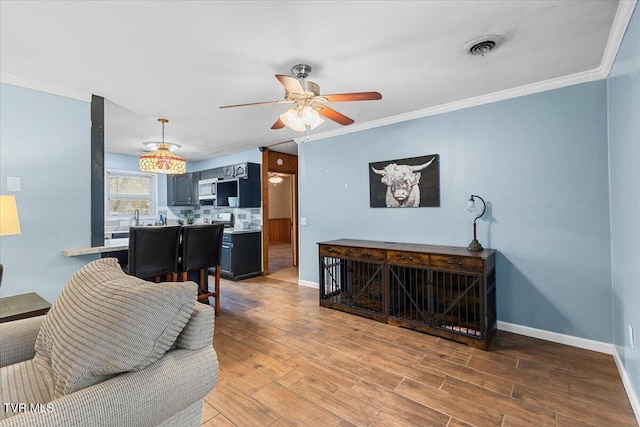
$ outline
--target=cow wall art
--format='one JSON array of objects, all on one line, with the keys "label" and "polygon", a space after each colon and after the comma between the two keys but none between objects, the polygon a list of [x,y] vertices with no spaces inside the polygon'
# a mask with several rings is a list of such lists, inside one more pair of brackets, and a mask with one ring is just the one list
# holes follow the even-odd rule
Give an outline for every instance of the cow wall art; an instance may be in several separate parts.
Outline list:
[{"label": "cow wall art", "polygon": [[369,163],[370,193],[370,207],[440,207],[439,154]]}]

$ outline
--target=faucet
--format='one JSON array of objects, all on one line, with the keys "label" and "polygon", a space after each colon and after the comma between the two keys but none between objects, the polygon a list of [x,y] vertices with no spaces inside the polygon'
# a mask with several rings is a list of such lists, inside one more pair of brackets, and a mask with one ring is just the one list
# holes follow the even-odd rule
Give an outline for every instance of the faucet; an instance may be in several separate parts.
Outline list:
[{"label": "faucet", "polygon": [[139,226],[139,217],[140,213],[138,209],[137,208],[134,212],[134,216],[133,218],[135,222],[134,223],[135,226]]}]

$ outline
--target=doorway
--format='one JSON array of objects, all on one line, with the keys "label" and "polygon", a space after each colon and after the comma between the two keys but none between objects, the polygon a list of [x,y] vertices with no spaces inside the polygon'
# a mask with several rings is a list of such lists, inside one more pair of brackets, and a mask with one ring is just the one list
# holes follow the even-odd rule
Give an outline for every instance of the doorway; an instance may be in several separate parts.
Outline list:
[{"label": "doorway", "polygon": [[293,188],[292,181],[294,177],[290,174],[279,173],[275,172],[269,172],[269,255],[269,273],[273,274],[295,266],[294,261],[292,240],[293,236]]},{"label": "doorway", "polygon": [[298,284],[298,211],[297,156],[292,154],[277,152],[264,148],[262,154],[262,204],[263,226],[263,275]]}]

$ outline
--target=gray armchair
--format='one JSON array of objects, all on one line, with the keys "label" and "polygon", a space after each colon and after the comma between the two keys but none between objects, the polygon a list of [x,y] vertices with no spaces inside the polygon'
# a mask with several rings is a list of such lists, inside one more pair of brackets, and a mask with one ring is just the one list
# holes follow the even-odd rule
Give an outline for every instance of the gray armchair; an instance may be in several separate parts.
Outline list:
[{"label": "gray armchair", "polygon": [[214,311],[211,307],[196,303],[197,285],[193,282],[153,283],[125,274],[115,258],[101,258],[85,265],[74,274],[45,316],[0,324],[0,426],[200,426],[203,399],[216,384],[218,372],[217,356],[213,348]]},{"label": "gray armchair", "polygon": [[208,305],[196,304],[190,318],[171,349],[155,362],[138,371],[123,373],[99,383],[51,400],[45,403],[15,402],[10,407],[11,391],[5,382],[22,365],[34,358],[36,340],[45,316],[38,317],[0,324],[0,377],[3,415],[9,417],[0,421],[0,426],[152,426],[160,425],[173,426],[199,426],[201,422],[203,399],[213,388],[217,380],[218,368],[217,356],[212,346],[214,323],[214,310]]}]

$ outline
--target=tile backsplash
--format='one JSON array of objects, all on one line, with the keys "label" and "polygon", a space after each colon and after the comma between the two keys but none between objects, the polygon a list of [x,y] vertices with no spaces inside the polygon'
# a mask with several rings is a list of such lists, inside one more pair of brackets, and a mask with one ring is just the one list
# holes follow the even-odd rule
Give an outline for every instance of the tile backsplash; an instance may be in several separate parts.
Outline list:
[{"label": "tile backsplash", "polygon": [[[262,226],[262,208],[214,208],[210,206],[180,207],[159,206],[157,218],[144,217],[140,218],[140,225],[154,225],[161,215],[166,218],[168,225],[176,225],[178,219],[185,219],[185,214],[187,210],[191,210],[195,219],[195,224],[201,224],[205,223],[205,218],[211,220],[212,214],[222,212],[228,212],[232,213],[236,229],[247,228],[256,229]],[[105,231],[109,232],[116,231],[126,230],[133,225],[133,217],[129,218],[116,220],[105,220]]]},{"label": "tile backsplash", "polygon": [[159,214],[165,214],[170,224],[176,223],[178,219],[184,219],[187,210],[191,210],[195,219],[195,224],[201,224],[205,222],[205,219],[211,220],[212,214],[222,212],[229,212],[233,214],[233,218],[236,228],[242,228],[242,223],[248,223],[248,227],[252,229],[261,228],[262,224],[262,208],[214,208],[210,206],[197,206],[192,208],[188,207],[159,207]]}]

